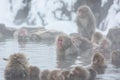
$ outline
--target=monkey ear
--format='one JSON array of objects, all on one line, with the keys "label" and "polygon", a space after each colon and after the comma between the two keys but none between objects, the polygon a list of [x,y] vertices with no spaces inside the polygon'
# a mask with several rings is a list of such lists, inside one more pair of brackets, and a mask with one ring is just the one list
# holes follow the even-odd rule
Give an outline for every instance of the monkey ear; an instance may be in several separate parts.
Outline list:
[{"label": "monkey ear", "polygon": [[8,61],[10,59],[7,58],[3,58],[4,61]]}]

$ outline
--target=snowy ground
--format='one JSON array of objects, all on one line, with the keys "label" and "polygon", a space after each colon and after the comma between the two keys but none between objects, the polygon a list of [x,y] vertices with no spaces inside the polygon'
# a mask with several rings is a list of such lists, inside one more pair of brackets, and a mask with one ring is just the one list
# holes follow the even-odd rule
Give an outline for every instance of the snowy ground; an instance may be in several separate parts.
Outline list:
[{"label": "snowy ground", "polygon": [[[36,24],[40,26],[42,26],[41,21],[38,17],[37,14],[37,12],[41,12],[40,13],[45,16],[45,22],[49,25],[45,26],[45,27],[49,29],[58,29],[58,26],[60,30],[64,30],[62,31],[68,33],[68,31],[65,31],[64,28],[66,28],[70,30],[69,33],[71,30],[71,34],[73,32],[76,32],[76,27],[75,29],[76,25],[74,23],[74,13],[73,16],[72,22],[70,21],[69,23],[68,21],[60,22],[53,17],[52,12],[52,11],[61,6],[61,4],[60,3],[56,4],[57,0],[32,0],[31,5],[32,3],[30,12],[28,16],[31,16],[31,20],[35,18],[36,18]],[[0,21],[1,23],[5,23],[7,25],[11,27],[23,27],[20,25],[21,26],[15,25],[13,23],[13,21],[18,10],[19,9],[23,8],[26,5],[22,3],[22,0],[0,0]],[[103,21],[101,24],[101,28],[105,28],[107,32],[110,28],[117,26],[119,26],[120,24],[120,0],[114,0],[114,3],[113,4],[108,11],[108,15],[107,16]],[[66,0],[63,2],[68,3],[68,8],[70,11],[71,7],[75,1],[73,0]],[[108,0],[102,0],[102,2],[101,6],[104,6],[105,4]],[[10,9],[12,5],[12,12]],[[25,22],[23,25],[27,26],[26,25]],[[71,28],[70,29],[68,28],[70,25]],[[72,32],[72,28],[71,26],[73,26],[73,30]],[[56,22],[57,21],[59,22]],[[52,27],[53,26],[55,27]]]}]

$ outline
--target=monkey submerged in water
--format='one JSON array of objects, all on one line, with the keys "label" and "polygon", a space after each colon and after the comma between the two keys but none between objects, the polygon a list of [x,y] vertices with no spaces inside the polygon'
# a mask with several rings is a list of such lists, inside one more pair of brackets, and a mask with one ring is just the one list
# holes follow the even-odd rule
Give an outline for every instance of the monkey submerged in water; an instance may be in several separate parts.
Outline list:
[{"label": "monkey submerged in water", "polygon": [[87,68],[80,66],[76,66],[72,71],[72,73],[70,75],[70,79],[68,80],[96,80],[96,71],[95,70],[91,68]]},{"label": "monkey submerged in water", "polygon": [[36,66],[30,66],[29,69],[30,80],[40,80],[40,69]]},{"label": "monkey submerged in water", "polygon": [[5,75],[4,73],[5,79],[6,80],[29,80],[29,72],[28,65],[28,61],[26,57],[23,53],[17,53],[10,55],[10,56],[8,60],[8,63],[5,69]]},{"label": "monkey submerged in water", "polygon": [[60,57],[64,57],[68,55],[77,55],[78,51],[74,44],[73,44],[71,39],[68,35],[64,34],[60,34],[62,35],[58,35],[56,41],[56,48],[57,56]]},{"label": "monkey submerged in water", "polygon": [[98,74],[104,74],[106,67],[107,69],[107,64],[106,64],[104,56],[103,57],[102,53],[96,52],[93,56],[91,66]]}]

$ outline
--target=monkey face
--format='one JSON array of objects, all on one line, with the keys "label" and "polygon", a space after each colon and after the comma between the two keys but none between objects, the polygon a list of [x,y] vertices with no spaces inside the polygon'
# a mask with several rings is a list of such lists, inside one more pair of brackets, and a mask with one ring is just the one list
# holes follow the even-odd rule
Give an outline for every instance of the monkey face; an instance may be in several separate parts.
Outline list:
[{"label": "monkey face", "polygon": [[88,17],[89,13],[89,8],[85,6],[81,6],[78,10],[78,14],[80,18],[84,18]]},{"label": "monkey face", "polygon": [[101,39],[103,38],[103,34],[99,32],[95,32],[94,34],[93,32],[92,38],[92,42],[98,44],[99,44]]},{"label": "monkey face", "polygon": [[62,35],[60,36],[58,36],[57,41],[57,47],[60,49],[66,50],[67,48],[71,46],[72,42],[71,43],[71,38],[67,37],[69,36]]},{"label": "monkey face", "polygon": [[105,64],[105,59],[103,55],[99,53],[95,53],[93,57],[93,64],[96,65],[100,66]]},{"label": "monkey face", "polygon": [[74,67],[76,68],[72,71],[73,75],[77,75],[78,77],[79,73],[79,69],[80,71],[79,67]]}]

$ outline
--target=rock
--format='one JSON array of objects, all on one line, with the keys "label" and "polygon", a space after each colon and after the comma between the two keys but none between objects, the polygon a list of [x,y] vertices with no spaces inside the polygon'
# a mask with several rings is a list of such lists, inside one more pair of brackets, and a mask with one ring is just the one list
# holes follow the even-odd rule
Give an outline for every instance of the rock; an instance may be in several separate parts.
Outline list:
[{"label": "rock", "polygon": [[111,28],[108,33],[107,36],[109,40],[110,38],[111,43],[112,43],[110,48],[112,52],[114,50],[120,49],[120,28]]},{"label": "rock", "polygon": [[12,37],[13,34],[15,30],[14,28],[6,27],[5,24],[0,24],[0,32],[3,36],[5,38]]},{"label": "rock", "polygon": [[63,33],[55,30],[39,30],[31,34],[31,39],[34,40],[54,40],[55,39],[57,35],[61,34]]}]

